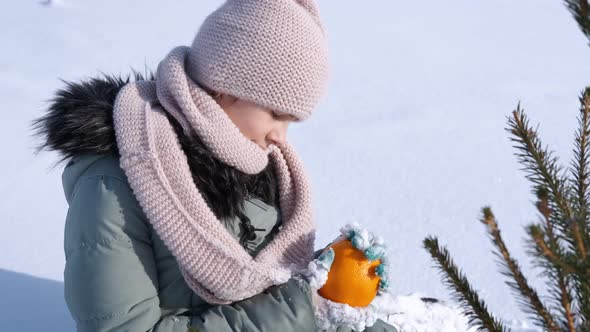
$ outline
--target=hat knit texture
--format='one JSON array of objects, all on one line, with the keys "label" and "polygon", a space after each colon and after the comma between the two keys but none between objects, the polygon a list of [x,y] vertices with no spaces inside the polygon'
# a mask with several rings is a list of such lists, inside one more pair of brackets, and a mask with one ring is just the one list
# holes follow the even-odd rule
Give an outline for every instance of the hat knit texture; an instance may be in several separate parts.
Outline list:
[{"label": "hat knit texture", "polygon": [[318,10],[313,0],[228,0],[206,18],[196,35],[189,53],[187,64],[187,73],[196,83],[218,92],[228,94],[257,104],[284,114],[290,114],[301,120],[307,119],[325,91],[328,77],[328,53],[326,36],[318,15]]}]

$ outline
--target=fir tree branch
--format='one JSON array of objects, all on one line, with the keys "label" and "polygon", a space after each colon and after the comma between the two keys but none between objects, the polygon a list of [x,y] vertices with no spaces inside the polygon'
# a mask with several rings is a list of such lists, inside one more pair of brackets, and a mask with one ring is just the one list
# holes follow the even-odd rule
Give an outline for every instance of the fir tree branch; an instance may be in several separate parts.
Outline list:
[{"label": "fir tree branch", "polygon": [[541,263],[541,267],[545,270],[544,274],[550,277],[551,282],[549,285],[553,297],[560,308],[560,311],[564,319],[561,322],[562,328],[572,332],[576,332],[575,323],[575,316],[572,311],[572,299],[570,291],[570,278],[567,277],[575,270],[561,257],[562,253],[556,253],[545,240],[545,235],[549,236],[537,225],[530,225],[527,230],[533,240],[535,245],[533,253]]},{"label": "fir tree branch", "polygon": [[564,0],[566,6],[574,17],[579,27],[586,37],[590,40],[590,8],[588,0]]},{"label": "fir tree branch", "polygon": [[523,170],[527,172],[526,177],[537,187],[543,187],[547,188],[551,212],[552,223],[555,228],[554,231],[555,236],[558,240],[562,239],[567,242],[570,250],[574,252],[579,258],[583,254],[578,245],[572,232],[571,222],[574,218],[571,204],[568,200],[570,195],[566,180],[561,174],[561,169],[557,164],[557,160],[547,148],[543,148],[538,137],[537,131],[532,129],[529,124],[528,118],[518,104],[517,109],[513,111],[512,116],[509,118],[507,131],[513,135],[510,140],[517,143],[514,147],[518,150],[516,155],[520,163],[524,165]]},{"label": "fir tree branch", "polygon": [[[580,105],[579,130],[576,136],[576,145],[575,156],[577,165],[574,169],[574,180],[577,190],[577,208],[576,219],[572,221],[574,237],[578,247],[582,254],[580,270],[586,273],[577,273],[573,275],[573,279],[579,315],[581,322],[582,329],[590,331],[590,279],[588,271],[590,268],[590,262],[585,250],[590,246],[590,233],[588,229],[588,199],[586,195],[588,186],[587,177],[588,157],[588,116],[590,104],[590,92],[587,86],[580,98]],[[564,0],[566,6],[578,24],[579,28],[590,41],[590,6],[588,0]]]},{"label": "fir tree branch", "polygon": [[581,331],[590,331],[590,284],[590,268],[585,267],[577,273],[573,275],[573,287],[575,291],[574,293],[576,298],[576,305],[575,310],[578,314],[578,319],[579,317],[581,326],[586,326],[586,328],[580,328]]},{"label": "fir tree branch", "polygon": [[561,331],[556,325],[550,312],[541,301],[536,291],[529,285],[518,264],[511,256],[501,236],[499,228],[490,207],[485,207],[481,210],[483,215],[481,222],[485,225],[493,243],[496,248],[495,254],[501,259],[500,262],[504,269],[503,274],[511,278],[513,281],[507,281],[508,286],[513,290],[513,292],[521,297],[519,303],[525,312],[531,315],[535,323],[540,326],[549,331]]},{"label": "fir tree branch", "polygon": [[578,130],[575,138],[574,161],[572,161],[572,172],[573,176],[572,185],[575,189],[574,207],[576,218],[574,218],[573,227],[574,238],[582,255],[581,259],[584,261],[587,255],[586,250],[589,244],[588,224],[589,200],[588,194],[589,182],[589,174],[588,170],[590,163],[589,157],[590,153],[590,145],[588,142],[590,134],[590,87],[587,87],[582,93],[579,99],[581,105],[578,120]]},{"label": "fir tree branch", "polygon": [[[566,254],[562,252],[556,252],[555,246],[548,244],[545,238],[546,234],[540,229],[538,225],[528,225],[527,230],[529,235],[533,240],[535,252],[532,253],[538,257],[543,257],[549,262],[556,267],[564,271],[564,273],[568,274],[576,272],[576,267],[573,266],[568,262]],[[541,264],[541,268],[545,269],[549,268],[545,265]]]},{"label": "fir tree branch", "polygon": [[[551,217],[552,211],[549,202],[549,194],[547,188],[543,187],[538,187],[535,192],[538,200],[537,201],[536,206],[543,220],[543,227],[535,225],[530,225],[528,228],[529,234],[533,241],[537,247],[538,251],[533,251],[531,255],[538,257],[544,257],[550,261],[555,267],[563,269],[567,274],[576,272],[578,268],[569,263],[572,261],[571,254],[567,253],[562,247],[553,231],[553,219]],[[548,240],[548,244],[545,240],[546,236]],[[543,266],[544,268],[548,268],[547,266]]]},{"label": "fir tree branch", "polygon": [[587,256],[586,251],[586,246],[584,243],[583,236],[583,232],[580,230],[581,226],[580,224],[582,219],[578,217],[571,221],[571,229],[572,235],[577,247],[581,257],[580,256],[581,261],[585,261]]},{"label": "fir tree branch", "polygon": [[587,249],[590,245],[589,219],[589,206],[590,198],[588,197],[589,179],[589,165],[590,145],[588,142],[590,139],[590,87],[586,87],[579,98],[580,104],[580,111],[578,119],[578,129],[576,133],[575,141],[574,158],[571,171],[573,176],[572,185],[575,189],[575,197],[573,197],[575,218],[572,222],[572,233],[577,247],[581,254],[576,273],[572,276],[574,285],[578,313],[581,320],[590,323],[590,281],[588,278],[587,270],[590,266],[590,258],[587,253]]},{"label": "fir tree branch", "polygon": [[548,195],[548,191],[546,187],[540,186],[536,188],[535,193],[538,199],[536,205],[537,209],[541,214],[544,219],[545,231],[552,240],[555,236],[553,232],[553,226],[550,219],[551,215],[551,209],[549,205]]},{"label": "fir tree branch", "polygon": [[484,301],[480,299],[477,293],[469,283],[465,275],[460,271],[453,261],[447,249],[439,246],[437,237],[430,236],[424,239],[423,244],[437,264],[443,275],[444,281],[454,293],[453,294],[454,299],[460,304],[463,312],[469,318],[469,327],[476,327],[478,331],[503,332],[510,331],[504,327],[502,323],[490,314]]},{"label": "fir tree branch", "polygon": [[572,298],[570,289],[571,281],[570,275],[574,272],[575,268],[570,265],[567,261],[567,255],[562,252],[556,252],[555,244],[548,244],[545,238],[546,235],[550,243],[554,241],[537,225],[530,225],[527,230],[535,245],[533,248],[532,254],[536,256],[539,261],[542,268],[551,281],[549,284],[550,292],[558,307],[563,318],[560,322],[563,329],[567,329],[567,331],[576,331],[575,324],[575,315],[572,309]]},{"label": "fir tree branch", "polygon": [[576,332],[575,321],[575,317],[572,312],[571,303],[572,301],[567,282],[564,278],[559,278],[558,286],[560,291],[561,297],[561,304],[564,309],[564,315],[566,319],[567,323],[567,327],[569,332]]}]

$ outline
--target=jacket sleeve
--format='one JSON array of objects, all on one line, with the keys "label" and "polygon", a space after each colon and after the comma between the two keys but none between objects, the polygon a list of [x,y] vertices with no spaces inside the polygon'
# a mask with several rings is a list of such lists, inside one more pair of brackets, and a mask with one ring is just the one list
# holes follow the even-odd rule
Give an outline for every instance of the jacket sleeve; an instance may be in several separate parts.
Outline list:
[{"label": "jacket sleeve", "polygon": [[[366,327],[363,332],[398,332],[396,328],[380,319],[378,319],[375,323],[375,324],[369,327]],[[345,326],[341,326],[336,329],[334,329],[326,331],[327,332],[355,332],[352,328]]]},{"label": "jacket sleeve", "polygon": [[229,305],[214,306],[196,315],[185,312],[163,316],[159,305],[157,273],[148,227],[144,215],[127,182],[112,176],[98,175],[80,179],[69,200],[70,204],[66,220],[64,239],[66,262],[64,273],[64,294],[69,311],[76,322],[78,331],[119,331],[186,332],[191,326],[200,331],[315,331],[316,327],[309,286],[293,279],[285,284],[272,287],[263,293],[248,299]]},{"label": "jacket sleeve", "polygon": [[372,326],[365,329],[365,332],[398,332],[396,328],[391,325],[380,319],[378,319],[376,323]]},{"label": "jacket sleeve", "polygon": [[285,332],[290,331],[313,332],[317,330],[309,284],[291,278],[287,283],[271,287],[262,293],[248,299],[229,305],[221,305],[215,306],[192,318],[191,326],[200,332],[209,331],[280,331]]},{"label": "jacket sleeve", "polygon": [[185,332],[189,324],[189,317],[175,316],[163,317],[159,306],[157,274],[148,228],[142,218],[145,218],[127,183],[115,177],[103,175],[96,175],[79,179],[71,197],[65,225],[64,246],[66,261],[64,273],[64,294],[66,303],[79,331],[180,331]]}]

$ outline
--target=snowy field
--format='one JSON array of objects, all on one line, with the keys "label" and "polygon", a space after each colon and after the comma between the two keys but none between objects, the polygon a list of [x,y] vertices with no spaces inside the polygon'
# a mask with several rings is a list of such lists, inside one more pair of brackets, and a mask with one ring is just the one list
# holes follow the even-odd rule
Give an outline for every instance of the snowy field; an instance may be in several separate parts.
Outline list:
[{"label": "snowy field", "polygon": [[[332,68],[330,90],[309,121],[290,127],[290,139],[298,148],[313,182],[318,230],[318,248],[331,240],[345,223],[358,222],[383,235],[391,249],[393,294],[404,295],[413,292],[448,300],[449,294],[421,243],[428,234],[438,235],[442,244],[446,245],[494,312],[518,331],[535,331],[517,306],[496,267],[487,236],[478,220],[481,207],[490,203],[498,219],[506,241],[536,286],[542,286],[523,251],[524,225],[536,219],[530,187],[522,175],[505,132],[506,118],[520,100],[534,124],[540,123],[541,137],[566,165],[571,157],[580,90],[590,82],[590,51],[575,22],[559,0],[339,1],[317,0],[330,41]],[[53,153],[32,154],[37,142],[30,135],[29,122],[43,113],[53,92],[64,85],[60,80],[80,80],[99,73],[129,73],[131,69],[153,68],[174,45],[189,45],[202,19],[222,1],[64,0],[47,4],[31,0],[2,0],[0,14],[0,102],[2,118],[0,122],[0,148],[2,152],[0,192],[0,316],[3,331],[74,331],[74,326],[63,300],[63,229],[67,207],[61,186],[61,165],[51,168],[58,157]]]}]

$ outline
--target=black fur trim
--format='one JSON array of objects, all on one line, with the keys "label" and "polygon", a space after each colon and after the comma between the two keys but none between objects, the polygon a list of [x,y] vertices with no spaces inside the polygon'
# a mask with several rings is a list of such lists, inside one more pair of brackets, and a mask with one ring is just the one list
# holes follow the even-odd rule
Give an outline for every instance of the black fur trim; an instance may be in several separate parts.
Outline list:
[{"label": "black fur trim", "polygon": [[129,77],[124,78],[104,75],[104,78],[91,78],[87,81],[77,82],[63,82],[67,85],[64,89],[58,90],[52,100],[47,113],[43,116],[33,121],[32,126],[35,134],[44,138],[42,144],[37,147],[36,152],[43,150],[50,150],[59,151],[61,157],[60,162],[71,159],[74,155],[86,153],[104,154],[111,152],[118,153],[113,125],[112,110],[115,98],[119,89],[129,82]]},{"label": "black fur trim", "polygon": [[[36,136],[40,136],[44,140],[37,148],[37,152],[44,150],[58,151],[61,156],[60,162],[66,161],[79,154],[97,154],[118,153],[112,115],[114,101],[119,90],[130,81],[130,77],[125,78],[102,74],[105,76],[80,82],[65,82],[66,88],[57,91],[49,107],[47,114],[33,121],[32,126]],[[167,116],[175,129],[182,147],[187,156],[193,180],[214,213],[220,219],[238,217],[243,209],[243,203],[248,193],[259,198],[268,204],[278,207],[278,186],[272,162],[261,172],[254,175],[246,174],[216,159],[197,135],[186,136],[173,116]],[[134,80],[143,80],[144,76],[134,71]],[[148,78],[153,81],[153,72]]]}]

